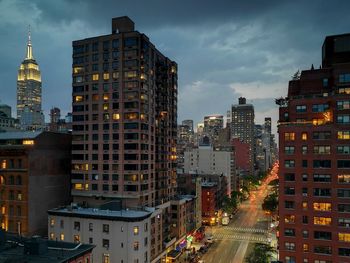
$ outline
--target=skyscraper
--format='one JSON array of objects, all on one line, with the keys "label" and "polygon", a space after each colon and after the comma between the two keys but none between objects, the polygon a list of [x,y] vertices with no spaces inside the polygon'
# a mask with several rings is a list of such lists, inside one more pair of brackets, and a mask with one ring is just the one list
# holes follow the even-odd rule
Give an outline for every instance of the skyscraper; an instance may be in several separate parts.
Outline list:
[{"label": "skyscraper", "polygon": [[275,102],[280,105],[279,114],[279,154],[280,158],[279,185],[279,214],[280,220],[279,229],[280,233],[279,242],[280,260],[287,263],[304,262],[350,262],[350,175],[350,144],[350,34],[326,37],[323,47],[323,63],[322,68],[302,71],[300,77],[297,73],[289,83],[287,99],[280,98]]},{"label": "skyscraper", "polygon": [[231,124],[231,138],[239,138],[241,141],[250,145],[250,173],[253,174],[254,172],[254,144],[255,146],[254,137],[254,108],[252,104],[246,104],[246,98],[240,97],[239,100],[239,104],[232,105]]},{"label": "skyscraper", "polygon": [[[72,193],[75,205],[68,209],[57,209],[49,212],[50,223],[49,227],[50,237],[79,242],[90,242],[96,244],[94,252],[94,262],[124,262],[145,262],[165,256],[167,248],[175,243],[168,242],[175,238],[171,233],[171,200],[175,197],[176,177],[177,96],[177,64],[166,57],[150,42],[147,36],[135,30],[133,21],[127,17],[112,18],[112,34],[73,41],[73,67],[72,84],[73,88],[72,137]],[[81,206],[72,217],[69,210],[74,209],[76,204]],[[65,227],[63,231],[57,223],[62,220]]]},{"label": "skyscraper", "polygon": [[44,116],[42,112],[42,103],[41,74],[37,63],[33,56],[31,38],[30,32],[29,30],[26,56],[24,60],[21,64],[18,72],[17,83],[17,117],[20,123],[20,128],[24,130],[39,130],[43,128],[44,122]]}]

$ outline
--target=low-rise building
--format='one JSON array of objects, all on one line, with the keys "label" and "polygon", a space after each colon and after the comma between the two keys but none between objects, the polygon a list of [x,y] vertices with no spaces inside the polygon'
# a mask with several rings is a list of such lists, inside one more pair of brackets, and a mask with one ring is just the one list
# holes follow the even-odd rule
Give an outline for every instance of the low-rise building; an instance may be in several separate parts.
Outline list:
[{"label": "low-rise building", "polygon": [[2,228],[10,232],[27,236],[36,235],[47,236],[47,210],[51,208],[63,205],[70,203],[70,176],[71,136],[68,134],[37,131],[39,132],[12,132],[0,133],[0,187],[1,193],[0,204],[1,210],[0,219]]},{"label": "low-rise building", "polygon": [[[80,243],[94,244],[96,247],[93,254],[93,262],[123,262],[128,263],[143,262],[151,262],[151,245],[156,242],[153,238],[157,239],[160,234],[159,227],[151,227],[151,224],[157,226],[155,221],[158,220],[160,225],[161,215],[156,211],[150,209],[138,210],[127,209],[113,210],[111,206],[107,209],[99,208],[84,208],[73,205],[71,206],[49,210],[48,225],[49,238],[53,240],[57,240]],[[157,229],[159,235],[154,235]],[[152,235],[151,230],[155,232]],[[154,216],[151,215],[155,212]]]}]

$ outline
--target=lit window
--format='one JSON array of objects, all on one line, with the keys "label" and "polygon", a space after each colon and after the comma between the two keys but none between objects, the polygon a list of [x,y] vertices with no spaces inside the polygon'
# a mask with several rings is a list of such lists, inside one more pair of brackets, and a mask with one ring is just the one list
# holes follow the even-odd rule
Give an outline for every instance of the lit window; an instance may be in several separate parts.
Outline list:
[{"label": "lit window", "polygon": [[[303,244],[303,252],[308,252],[309,250],[309,245],[307,244]],[[304,262],[305,262],[305,261],[304,260]]]},{"label": "lit window", "polygon": [[83,96],[79,95],[75,96],[73,96],[73,101],[76,102],[82,102],[83,100]]},{"label": "lit window", "polygon": [[99,74],[92,74],[92,80],[94,81],[98,81],[99,79]]},{"label": "lit window", "polygon": [[114,121],[115,120],[119,120],[120,118],[120,117],[119,113],[113,113],[112,117]]},{"label": "lit window", "polygon": [[331,211],[331,203],[313,203],[313,207],[315,211]]},{"label": "lit window", "polygon": [[77,190],[83,190],[83,185],[81,183],[77,183],[75,184],[74,185],[74,189]]},{"label": "lit window", "polygon": [[102,263],[110,263],[110,258],[109,254],[103,254],[102,258],[103,257]]},{"label": "lit window", "polygon": [[308,208],[308,204],[305,200],[303,203],[302,201],[302,208],[305,210],[309,209]]},{"label": "lit window", "polygon": [[55,221],[52,217],[50,220],[50,226],[54,226],[55,225]]},{"label": "lit window", "polygon": [[350,242],[350,233],[338,233],[338,235],[339,241],[348,242]]},{"label": "lit window", "polygon": [[50,239],[53,240],[54,240],[54,233],[51,232],[50,235]]},{"label": "lit window", "polygon": [[73,69],[73,73],[76,74],[83,73],[84,72],[84,68],[82,67],[74,67]]},{"label": "lit window", "polygon": [[295,139],[295,133],[293,132],[289,132],[291,133],[286,133],[284,134],[285,140],[286,141],[294,141]]},{"label": "lit window", "polygon": [[62,232],[60,235],[60,240],[63,241],[64,241],[64,234]]},{"label": "lit window", "polygon": [[118,79],[119,77],[119,72],[113,72],[112,75],[113,79]]},{"label": "lit window", "polygon": [[74,243],[79,243],[80,241],[80,236],[78,235],[74,235],[74,239],[73,237]]},{"label": "lit window", "polygon": [[285,218],[285,223],[295,223],[295,215],[286,215]]},{"label": "lit window", "polygon": [[22,144],[25,145],[34,145],[34,140],[23,140]]},{"label": "lit window", "polygon": [[134,235],[138,235],[139,233],[139,227],[138,226],[134,226],[133,229],[133,231]]},{"label": "lit window", "polygon": [[103,106],[103,110],[108,110],[109,108],[109,104],[108,103],[104,103]]},{"label": "lit window", "polygon": [[332,221],[331,218],[327,217],[314,217],[314,224],[317,225],[323,225],[330,226]]},{"label": "lit window", "polygon": [[136,251],[139,250],[139,242],[135,241],[133,245],[134,247],[135,252]]},{"label": "lit window", "polygon": [[103,73],[103,79],[105,80],[109,80],[109,73]]},{"label": "lit window", "polygon": [[2,170],[3,169],[7,169],[7,160],[2,160],[1,165]]},{"label": "lit window", "polygon": [[350,138],[350,131],[338,131],[337,134],[337,138],[340,139],[345,140],[349,140]]},{"label": "lit window", "polygon": [[302,140],[307,140],[307,136],[308,137],[306,132],[303,132],[301,136]]}]

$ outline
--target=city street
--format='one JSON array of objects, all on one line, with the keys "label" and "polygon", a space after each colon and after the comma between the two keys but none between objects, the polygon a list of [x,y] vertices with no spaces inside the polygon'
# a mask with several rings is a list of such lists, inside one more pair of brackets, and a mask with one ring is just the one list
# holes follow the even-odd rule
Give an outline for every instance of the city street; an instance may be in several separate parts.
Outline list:
[{"label": "city street", "polygon": [[250,243],[264,242],[268,242],[268,223],[269,217],[265,215],[265,214],[261,207],[264,198],[268,192],[268,183],[276,177],[275,173],[270,175],[262,184],[257,191],[253,191],[249,199],[241,204],[240,208],[236,215],[233,218],[228,226],[220,226],[208,227],[207,232],[212,234],[215,242],[206,254],[204,254],[202,259],[207,263],[213,262],[218,263],[243,263]]}]

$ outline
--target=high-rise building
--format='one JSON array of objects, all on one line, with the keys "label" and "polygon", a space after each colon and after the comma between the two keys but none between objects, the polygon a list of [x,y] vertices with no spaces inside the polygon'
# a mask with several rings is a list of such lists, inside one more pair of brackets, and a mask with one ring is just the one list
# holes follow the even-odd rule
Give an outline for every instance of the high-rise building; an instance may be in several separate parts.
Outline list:
[{"label": "high-rise building", "polygon": [[[112,262],[147,262],[160,260],[170,245],[174,245],[176,238],[171,235],[170,225],[171,219],[171,201],[175,195],[176,177],[177,96],[177,64],[166,57],[150,42],[147,36],[134,29],[134,22],[127,17],[112,18],[112,34],[73,41],[73,116],[72,175],[72,193],[75,203],[85,206],[77,212],[72,220],[69,209],[52,210],[49,217],[56,222],[60,220],[67,221],[71,228],[66,229],[68,241],[72,240],[74,231],[76,240],[89,243],[89,236],[80,231],[72,228],[77,221],[85,230],[90,219],[94,229],[101,229],[105,226],[107,235],[102,239],[99,231],[90,233],[95,245],[94,261],[98,262],[108,260]],[[124,253],[120,253],[120,243],[125,244]],[[52,229],[55,236],[59,234],[53,225]],[[120,235],[121,228],[125,230],[125,234]],[[134,232],[129,232],[134,225]]]},{"label": "high-rise building", "polygon": [[[112,19],[112,34],[80,40],[73,42],[73,139],[72,174],[74,181],[72,193],[77,201],[83,200],[96,203],[96,195],[108,200],[117,198],[123,200],[125,206],[153,206],[166,201],[174,195],[175,178],[177,113],[176,101],[177,97],[177,65],[159,52],[146,36],[134,30],[134,23],[126,17]],[[80,184],[88,185],[82,190]]]},{"label": "high-rise building", "polygon": [[231,117],[231,138],[238,138],[245,143],[250,144],[250,173],[254,175],[254,153],[255,149],[254,132],[254,108],[252,104],[246,104],[246,98],[240,97],[239,100],[239,104],[232,105],[231,112],[232,112]]},{"label": "high-rise building", "polygon": [[323,47],[323,63],[322,68],[302,71],[300,76],[296,74],[289,83],[287,98],[276,99],[276,103],[280,105],[279,112],[279,156],[280,160],[279,181],[279,245],[280,261],[285,262],[350,262],[350,171],[350,64],[350,34],[326,37]]},{"label": "high-rise building", "polygon": [[194,124],[193,120],[183,120],[182,123],[183,126],[188,126],[189,128],[189,130],[193,135],[194,131]]},{"label": "high-rise building", "polygon": [[212,144],[213,144],[217,141],[219,133],[220,130],[224,128],[223,127],[224,120],[222,115],[212,114],[214,115],[209,115],[204,117],[204,132],[210,139]]},{"label": "high-rise building", "polygon": [[42,98],[41,75],[38,64],[33,56],[31,38],[30,31],[28,37],[27,49],[26,56],[23,62],[22,62],[18,71],[17,84],[17,117],[19,120],[20,128],[24,130],[38,130],[43,129],[44,125],[44,116],[42,110]]}]

